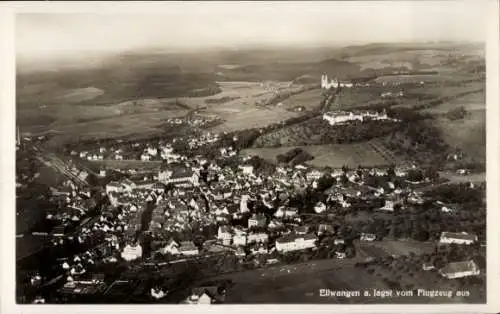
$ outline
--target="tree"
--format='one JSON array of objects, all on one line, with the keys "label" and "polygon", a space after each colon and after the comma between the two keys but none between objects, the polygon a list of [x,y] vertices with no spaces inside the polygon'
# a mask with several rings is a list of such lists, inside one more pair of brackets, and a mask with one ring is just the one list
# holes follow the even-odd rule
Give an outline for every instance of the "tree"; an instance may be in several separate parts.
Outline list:
[{"label": "tree", "polygon": [[467,114],[467,111],[465,107],[464,106],[460,106],[460,107],[455,108],[448,111],[446,115],[447,118],[452,121],[456,120],[460,120],[464,118]]},{"label": "tree", "polygon": [[317,190],[320,191],[324,191],[331,187],[335,182],[335,179],[329,175],[323,175],[323,176],[319,178],[318,183]]}]

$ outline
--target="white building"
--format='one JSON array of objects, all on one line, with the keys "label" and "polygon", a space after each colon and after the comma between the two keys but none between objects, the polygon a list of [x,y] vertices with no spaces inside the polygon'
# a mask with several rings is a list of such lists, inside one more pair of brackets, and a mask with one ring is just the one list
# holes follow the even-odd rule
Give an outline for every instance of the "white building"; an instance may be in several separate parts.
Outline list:
[{"label": "white building", "polygon": [[239,234],[235,234],[232,240],[233,240],[233,245],[240,246],[245,246],[247,243],[247,235],[243,233]]},{"label": "white building", "polygon": [[122,192],[123,188],[121,184],[117,182],[111,182],[106,185],[106,194],[111,194],[109,193],[115,192],[119,193]]},{"label": "white building", "polygon": [[248,236],[248,243],[255,243],[253,242],[259,243],[263,243],[268,242],[269,239],[268,234],[264,233],[250,233]]},{"label": "white building", "polygon": [[228,226],[220,226],[218,230],[218,234],[217,238],[222,241],[223,244],[226,245],[230,245],[233,237],[231,230]]},{"label": "white building", "polygon": [[175,255],[179,254],[179,244],[174,240],[170,240],[165,247],[162,248],[161,251],[162,254],[170,254]]},{"label": "white building", "polygon": [[319,213],[323,213],[327,209],[326,205],[322,202],[318,202],[315,206],[314,208],[315,212],[319,214]]},{"label": "white building", "polygon": [[180,246],[179,248],[179,252],[181,255],[188,256],[198,255],[199,253],[199,251],[192,241],[183,241]]},{"label": "white building", "polygon": [[376,236],[375,234],[367,233],[362,233],[360,237],[360,240],[363,241],[367,241],[371,242],[376,240]]},{"label": "white building", "polygon": [[356,113],[343,111],[327,112],[323,114],[323,120],[327,120],[330,125],[334,125],[341,124],[352,121],[358,121],[363,122],[366,120],[384,120],[399,121],[396,119],[389,118],[385,110],[384,109],[381,113],[377,112],[360,112]]},{"label": "white building", "polygon": [[359,114],[355,114],[352,112],[345,112],[341,111],[339,112],[327,112],[323,114],[323,120],[325,120],[331,125],[343,124],[344,123],[357,120],[363,122],[363,116]]},{"label": "white building", "polygon": [[156,156],[158,153],[158,149],[153,147],[148,147],[146,150],[148,154],[152,156]]},{"label": "white building", "polygon": [[318,180],[324,174],[321,171],[317,170],[312,170],[306,174],[306,178],[309,182],[310,181]]},{"label": "white building", "polygon": [[243,174],[250,175],[254,174],[253,173],[254,167],[250,165],[241,165],[238,167],[242,170]]},{"label": "white building", "polygon": [[158,180],[165,184],[171,183],[177,186],[199,186],[199,176],[196,172],[189,168],[182,165],[173,165],[165,169],[160,170],[158,174]]},{"label": "white building", "polygon": [[317,245],[315,243],[317,239],[314,235],[310,234],[304,235],[289,234],[276,240],[276,250],[280,252],[287,252],[307,249],[309,248],[313,248]]},{"label": "white building", "polygon": [[142,257],[142,247],[139,243],[134,246],[127,244],[121,254],[121,257],[126,261],[131,261],[139,258]]},{"label": "white building", "polygon": [[458,233],[448,232],[442,232],[439,243],[444,244],[464,244],[468,245],[472,244],[478,240],[477,236],[473,234],[469,234],[465,232]]},{"label": "white building", "polygon": [[326,89],[328,90],[332,88],[337,88],[339,87],[339,83],[337,79],[335,78],[331,80],[329,80],[328,75],[324,74],[321,77],[321,87],[322,89]]},{"label": "white building", "polygon": [[266,227],[266,217],[262,214],[255,214],[250,218],[248,220],[248,227]]},{"label": "white building", "polygon": [[249,212],[248,205],[248,200],[250,199],[249,195],[243,195],[241,196],[240,205],[240,213],[244,213]]}]

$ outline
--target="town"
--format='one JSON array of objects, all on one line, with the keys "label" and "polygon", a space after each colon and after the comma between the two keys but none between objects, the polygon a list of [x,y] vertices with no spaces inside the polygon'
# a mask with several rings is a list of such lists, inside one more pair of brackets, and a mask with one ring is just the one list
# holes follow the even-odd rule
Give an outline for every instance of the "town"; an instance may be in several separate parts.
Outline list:
[{"label": "town", "polygon": [[478,5],[417,3],[398,11],[383,5],[323,3],[316,5],[277,1],[271,5],[186,2],[176,4],[164,14],[137,14],[131,9],[125,14],[16,14],[15,25],[15,127],[15,221],[5,220],[15,225],[15,286],[15,303],[45,306],[65,304],[179,304],[202,305],[269,304],[418,304],[481,305],[492,301],[486,255],[492,234],[487,228],[487,184],[486,121],[493,117],[486,105],[486,25]]},{"label": "town", "polygon": [[[276,270],[287,265],[298,265],[314,261],[345,260],[362,269],[389,268],[409,257],[419,264],[415,271],[454,285],[457,278],[468,284],[468,278],[481,278],[484,270],[485,219],[484,184],[465,182],[454,184],[441,177],[436,169],[423,168],[418,165],[329,169],[287,163],[271,164],[256,156],[239,156],[238,135],[203,133],[170,140],[124,142],[120,140],[83,148],[68,147],[61,153],[60,164],[44,159],[43,138],[18,138],[18,153],[24,153],[27,159],[45,160],[45,165],[63,173],[66,178],[46,192],[52,206],[46,212],[45,220],[50,221],[52,228],[43,232],[33,232],[31,236],[44,238],[44,253],[52,257],[52,261],[35,272],[23,272],[24,299],[30,297],[31,302],[80,302],[86,298],[107,302],[128,296],[137,302],[156,300],[168,303],[224,303],[231,294],[231,280],[211,280],[208,285],[199,281],[232,273],[258,269]],[[40,172],[33,170],[18,177],[18,195]],[[198,152],[202,151],[215,150],[208,158]],[[409,247],[393,251],[398,242]],[[93,163],[102,164],[94,171],[87,166]],[[342,123],[356,123],[356,119],[344,119]],[[128,162],[133,164],[125,170],[120,168]],[[477,207],[475,212],[466,211],[469,206]],[[176,151],[175,147],[188,147],[188,150]]]}]

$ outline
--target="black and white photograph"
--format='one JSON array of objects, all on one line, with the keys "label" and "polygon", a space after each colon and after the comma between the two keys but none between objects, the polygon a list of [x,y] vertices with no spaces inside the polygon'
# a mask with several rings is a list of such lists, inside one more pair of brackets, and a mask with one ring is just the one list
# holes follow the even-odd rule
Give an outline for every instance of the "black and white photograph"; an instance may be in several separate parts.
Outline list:
[{"label": "black and white photograph", "polygon": [[15,75],[15,150],[15,209],[15,220],[9,223],[15,231],[15,302],[19,304],[163,304],[192,305],[297,304],[366,305],[389,304],[487,304],[488,253],[493,249],[487,239],[487,67],[488,11],[494,1],[407,1],[213,2],[163,2],[161,11],[16,12],[14,23]]}]

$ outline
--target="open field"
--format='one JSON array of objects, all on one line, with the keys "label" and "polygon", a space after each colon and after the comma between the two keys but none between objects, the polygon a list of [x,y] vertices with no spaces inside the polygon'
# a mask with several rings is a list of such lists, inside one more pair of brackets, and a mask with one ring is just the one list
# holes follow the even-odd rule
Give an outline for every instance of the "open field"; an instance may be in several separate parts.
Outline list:
[{"label": "open field", "polygon": [[446,114],[449,110],[454,109],[463,105],[467,111],[485,110],[486,106],[486,96],[484,91],[482,92],[474,93],[461,97],[454,99],[434,107],[422,110],[422,112],[427,112],[433,114]]},{"label": "open field", "polygon": [[287,110],[292,110],[297,107],[301,106],[307,111],[311,110],[316,109],[324,98],[320,89],[315,89],[313,90],[307,91],[293,96],[287,99],[282,102],[280,107]]},{"label": "open field", "polygon": [[[214,96],[186,98],[179,98],[181,102],[192,108],[199,108],[200,113],[206,113],[213,114],[221,118],[225,122],[214,127],[212,131],[224,131],[228,132],[254,128],[264,127],[270,124],[278,123],[301,114],[293,112],[277,106],[266,106],[278,93],[298,92],[303,89],[303,85],[296,85],[289,82],[219,82],[222,92]],[[219,103],[215,100],[227,98],[225,102]]]},{"label": "open field", "polygon": [[300,148],[306,151],[314,157],[314,159],[305,163],[317,167],[324,167],[328,166],[334,168],[340,168],[345,165],[349,167],[356,167],[360,165],[365,166],[381,166],[399,162],[399,160],[388,160],[390,156],[387,157],[373,146],[381,145],[374,142],[364,142],[366,143],[348,144],[314,145],[306,146],[279,147],[275,148],[254,148],[246,149],[241,152],[242,155],[256,155],[271,162],[276,162],[276,156],[285,153],[294,148]]},{"label": "open field", "polygon": [[464,151],[467,155],[484,161],[486,157],[486,114],[484,109],[482,110],[478,110],[470,111],[467,117],[462,120],[451,121],[445,117],[440,117],[435,120],[435,125],[441,130],[443,138],[451,147],[457,147]]},{"label": "open field", "polygon": [[[54,134],[50,140],[51,145],[58,145],[74,141],[92,139],[96,139],[113,138],[139,135],[143,136],[160,134],[164,132],[162,128],[168,118],[184,116],[188,111],[166,111],[129,115],[125,115],[117,117],[112,117],[86,122],[59,125],[55,124],[50,125],[49,133]],[[46,132],[43,128],[33,132]]]},{"label": "open field", "polygon": [[342,53],[346,56],[346,60],[350,62],[358,65],[363,69],[382,69],[391,67],[396,68],[405,67],[409,69],[427,69],[435,67],[442,68],[448,64],[451,60],[459,60],[463,61],[474,60],[484,57],[484,46],[477,44],[462,44],[452,43],[448,44],[440,43],[434,44],[428,43],[426,44],[396,44],[392,45],[384,44],[372,44],[361,46],[352,46],[343,48]]},{"label": "open field", "polygon": [[[430,252],[434,244],[422,243],[411,244],[395,241],[384,241],[375,243],[357,244],[372,249],[369,253],[362,249],[358,249],[357,255],[352,259],[331,259],[317,260],[284,266],[280,265],[219,276],[213,279],[231,279],[235,285],[230,288],[226,297],[226,303],[318,303],[392,303],[437,302],[460,302],[460,298],[442,299],[436,298],[414,297],[387,297],[363,296],[363,292],[366,290],[372,293],[372,289],[391,289],[382,278],[392,278],[390,269],[379,269],[375,272],[368,272],[363,268],[356,268],[355,263],[365,260],[368,256],[386,256],[392,254],[408,254],[412,251],[418,253]],[[439,287],[443,289],[450,288],[451,281],[438,280],[436,273],[428,273],[421,276],[414,288],[435,289]],[[338,297],[321,297],[319,289],[329,289],[333,291],[360,291],[362,296]],[[402,272],[400,280],[403,287],[409,283],[415,283],[415,277]]]},{"label": "open field", "polygon": [[[213,128],[217,131],[231,131],[265,126],[298,116],[300,114],[275,106],[265,106],[278,92],[296,92],[303,89],[303,85],[297,85],[286,82],[267,82],[263,83],[247,82],[220,82],[221,91],[218,95],[204,97],[150,98],[122,102],[115,104],[90,106],[77,104],[57,105],[48,105],[41,108],[20,108],[18,112],[22,132],[41,133],[48,131],[58,133],[57,137],[69,135],[84,138],[110,138],[136,134],[156,134],[160,132],[165,120],[169,118],[180,117],[188,113],[188,109],[198,109],[200,114],[207,114],[221,118],[225,122]],[[45,121],[40,121],[40,113],[45,117]]]},{"label": "open field", "polygon": [[416,84],[420,84],[420,82],[429,83],[440,82],[444,82],[453,78],[449,75],[444,75],[422,74],[416,74],[414,75],[399,75],[381,76],[376,78],[373,82],[384,84],[398,83],[399,84],[408,84],[412,83]]},{"label": "open field", "polygon": [[[401,241],[382,240],[384,241],[366,242],[359,242],[359,249],[368,252],[375,253],[373,254],[368,254],[369,256],[376,257],[381,257],[389,255],[408,255],[412,252],[418,255],[430,253],[434,250],[435,243],[431,242],[402,241]],[[378,249],[381,255],[375,254]]]}]

